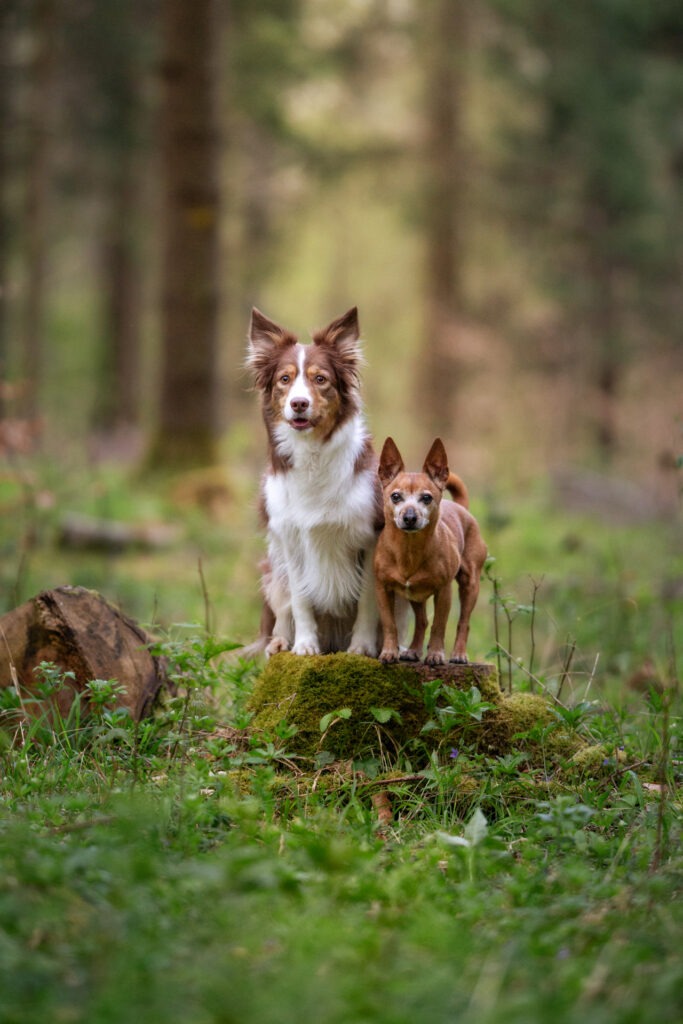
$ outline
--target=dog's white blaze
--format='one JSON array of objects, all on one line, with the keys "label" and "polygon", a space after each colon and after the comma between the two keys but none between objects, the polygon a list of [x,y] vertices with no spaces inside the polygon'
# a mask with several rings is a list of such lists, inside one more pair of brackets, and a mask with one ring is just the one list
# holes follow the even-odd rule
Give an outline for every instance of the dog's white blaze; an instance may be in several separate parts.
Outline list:
[{"label": "dog's white blaze", "polygon": [[313,405],[313,396],[306,377],[305,370],[306,347],[302,345],[298,345],[297,362],[298,371],[295,379],[290,388],[285,409],[285,415],[288,421],[300,415],[292,406],[292,401],[306,400],[309,404],[309,409]]}]

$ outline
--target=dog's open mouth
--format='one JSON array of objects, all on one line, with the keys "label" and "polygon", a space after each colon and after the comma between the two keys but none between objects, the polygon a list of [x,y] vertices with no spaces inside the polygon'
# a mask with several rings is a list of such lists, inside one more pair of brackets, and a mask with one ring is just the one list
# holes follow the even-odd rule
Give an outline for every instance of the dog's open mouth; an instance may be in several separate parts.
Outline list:
[{"label": "dog's open mouth", "polygon": [[296,430],[301,431],[306,429],[312,426],[311,422],[308,418],[302,417],[297,417],[290,420],[290,425]]}]

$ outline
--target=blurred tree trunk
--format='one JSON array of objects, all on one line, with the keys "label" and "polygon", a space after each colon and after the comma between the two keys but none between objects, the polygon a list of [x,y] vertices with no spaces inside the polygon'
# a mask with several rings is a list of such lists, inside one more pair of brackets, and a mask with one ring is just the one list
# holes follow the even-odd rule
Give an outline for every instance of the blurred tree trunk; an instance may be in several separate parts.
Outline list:
[{"label": "blurred tree trunk", "polygon": [[26,277],[21,335],[22,355],[22,374],[26,383],[25,413],[33,419],[37,416],[40,404],[40,388],[44,373],[44,347],[48,223],[53,137],[53,102],[57,56],[57,0],[35,0],[32,11],[33,56],[30,69],[30,88],[28,118],[29,146],[24,214],[25,256]]},{"label": "blurred tree trunk", "polygon": [[140,338],[140,268],[136,260],[133,232],[138,213],[139,195],[133,154],[129,150],[120,153],[118,161],[112,169],[102,247],[104,346],[104,368],[97,407],[97,419],[99,427],[110,428],[132,426],[137,423],[139,414]]},{"label": "blurred tree trunk", "polygon": [[449,432],[460,377],[459,338],[463,320],[463,246],[462,229],[464,202],[465,165],[463,138],[463,117],[469,0],[428,0],[423,10],[427,24],[425,56],[427,137],[426,148],[426,327],[423,357],[424,372],[421,383],[432,433]]},{"label": "blurred tree trunk", "polygon": [[625,360],[619,322],[619,306],[615,281],[618,269],[603,250],[601,239],[614,228],[608,223],[607,210],[593,203],[587,202],[584,209],[585,223],[585,255],[584,264],[589,276],[590,307],[586,311],[586,319],[590,330],[592,351],[586,354],[591,370],[591,382],[596,395],[596,406],[594,418],[594,435],[598,455],[603,463],[609,463],[616,453],[618,446],[618,429],[617,414],[618,398]]},{"label": "blurred tree trunk", "polygon": [[[680,258],[680,217],[675,217],[681,191],[672,159],[677,149],[681,99],[680,59],[683,37],[683,7],[679,4],[640,5],[637,0],[620,3],[549,4],[541,0],[530,0],[522,4],[499,2],[494,9],[514,26],[510,33],[505,26],[498,36],[514,53],[509,81],[516,90],[524,82],[519,100],[532,99],[537,115],[517,135],[508,163],[510,185],[516,176],[527,223],[544,232],[539,238],[537,265],[556,305],[568,370],[581,374],[581,391],[573,401],[571,425],[573,431],[588,420],[591,446],[603,463],[611,461],[619,450],[618,412],[623,381],[634,356],[643,360],[654,343],[663,352],[679,334],[681,283],[676,274],[676,260]],[[536,72],[520,74],[520,47],[526,35],[529,53],[537,54]]]},{"label": "blurred tree trunk", "polygon": [[143,180],[149,168],[144,141],[151,136],[145,77],[152,69],[152,55],[159,19],[142,0],[91,0],[91,5],[80,18],[74,17],[74,43],[78,50],[83,87],[89,88],[92,110],[87,126],[89,147],[98,154],[98,189],[102,198],[103,217],[99,236],[102,340],[98,393],[94,411],[94,426],[105,431],[134,426],[139,419],[139,390],[141,351],[141,280],[145,272],[138,250],[142,210]]},{"label": "blurred tree trunk", "polygon": [[216,0],[163,0],[164,36],[162,126],[164,246],[162,272],[162,353],[160,405],[157,435],[149,460],[154,464],[200,463],[214,461],[220,428],[219,405],[218,299],[219,249],[219,144],[216,110],[215,81],[218,20]]},{"label": "blurred tree trunk", "polygon": [[7,220],[8,139],[10,75],[11,28],[10,23],[10,3],[0,4],[0,123],[3,127],[0,133],[0,419],[5,414],[6,398],[2,386],[6,378],[8,354],[7,308],[8,304],[8,248],[9,242]]}]

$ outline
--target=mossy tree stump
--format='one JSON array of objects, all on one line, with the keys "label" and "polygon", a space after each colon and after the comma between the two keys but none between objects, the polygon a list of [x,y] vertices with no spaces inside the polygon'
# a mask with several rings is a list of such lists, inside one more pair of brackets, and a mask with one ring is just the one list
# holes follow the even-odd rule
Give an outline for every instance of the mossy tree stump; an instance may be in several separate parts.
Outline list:
[{"label": "mossy tree stump", "polygon": [[[546,750],[555,747],[560,755],[569,757],[586,744],[562,728],[547,730],[558,721],[545,697],[528,693],[504,694],[500,688],[495,667],[487,664],[448,664],[437,668],[408,662],[385,666],[375,659],[346,654],[306,657],[283,654],[272,657],[255,685],[250,707],[254,711],[253,728],[270,733],[283,721],[297,730],[287,741],[288,750],[304,758],[314,758],[323,750],[337,760],[364,759],[398,751],[419,738],[426,752],[439,746],[458,746],[460,742],[475,743],[482,754],[502,755],[516,748],[520,736],[531,737],[522,744],[533,753],[535,733]],[[488,705],[479,719],[461,712],[442,716],[439,729],[424,729],[435,713],[425,698],[432,680],[441,680],[446,686],[467,693],[476,685],[482,702]],[[443,691],[436,697],[442,708],[449,703]],[[321,721],[331,715],[329,726],[321,730]]]}]

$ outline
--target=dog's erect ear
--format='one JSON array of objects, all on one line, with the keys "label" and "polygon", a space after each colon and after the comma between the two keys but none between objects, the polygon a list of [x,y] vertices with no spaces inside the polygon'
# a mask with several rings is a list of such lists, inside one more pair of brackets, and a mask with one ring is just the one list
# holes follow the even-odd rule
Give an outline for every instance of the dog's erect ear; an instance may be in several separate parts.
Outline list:
[{"label": "dog's erect ear", "polygon": [[445,488],[449,473],[448,460],[445,448],[440,438],[436,438],[431,447],[425,459],[423,467],[423,472],[431,478],[441,489]]},{"label": "dog's erect ear", "polygon": [[269,346],[279,346],[296,342],[295,336],[267,317],[255,307],[252,309],[249,333],[250,346],[264,345]]},{"label": "dog's erect ear", "polygon": [[357,307],[353,307],[342,316],[332,322],[324,328],[315,332],[312,336],[315,345],[327,345],[334,349],[344,362],[351,364],[357,363],[361,357],[361,353],[359,341],[360,335]]},{"label": "dog's erect ear", "polygon": [[405,467],[402,457],[395,443],[391,437],[388,437],[384,443],[381,454],[378,470],[378,475],[383,486],[387,486]]},{"label": "dog's erect ear", "polygon": [[257,386],[261,388],[266,387],[270,368],[277,353],[286,346],[295,344],[297,340],[296,336],[269,319],[257,309],[253,307],[251,317],[248,340],[249,340],[246,364],[254,373]]}]

